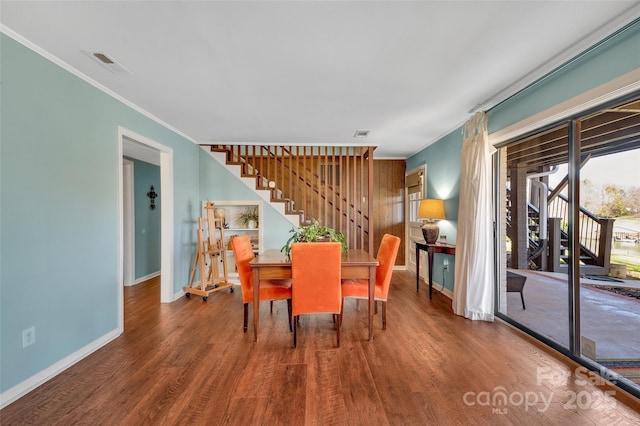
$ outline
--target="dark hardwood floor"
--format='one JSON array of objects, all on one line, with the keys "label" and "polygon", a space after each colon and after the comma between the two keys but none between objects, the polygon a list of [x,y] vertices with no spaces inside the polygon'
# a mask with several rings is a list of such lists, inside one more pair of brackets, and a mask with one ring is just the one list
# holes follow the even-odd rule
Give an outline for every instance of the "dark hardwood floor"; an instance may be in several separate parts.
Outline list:
[{"label": "dark hardwood floor", "polygon": [[275,302],[273,314],[265,303],[261,311],[259,343],[252,343],[253,333],[242,333],[242,306],[240,290],[214,293],[206,303],[199,298],[182,299],[170,304],[159,304],[159,283],[156,279],[125,290],[125,334],[1,411],[1,425],[27,424],[50,425],[91,424],[120,425],[156,424],[307,425],[501,425],[555,425],[640,424],[640,401],[615,388],[584,383],[578,366],[502,323],[473,322],[452,314],[450,299],[437,293],[429,302],[426,287],[416,294],[414,274],[395,270],[389,298],[387,331],[381,331],[380,314],[376,315],[374,342],[367,342],[366,303],[356,312],[354,300],[346,302],[340,348],[336,348],[332,320],[328,314],[301,318],[298,348],[294,350],[286,322],[286,302]]}]

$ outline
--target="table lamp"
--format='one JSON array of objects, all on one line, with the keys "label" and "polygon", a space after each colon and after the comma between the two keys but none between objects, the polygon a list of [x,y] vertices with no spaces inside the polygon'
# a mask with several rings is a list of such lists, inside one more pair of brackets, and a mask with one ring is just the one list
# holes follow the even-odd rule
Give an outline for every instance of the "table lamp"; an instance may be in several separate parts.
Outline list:
[{"label": "table lamp", "polygon": [[427,220],[421,228],[424,237],[427,244],[435,244],[439,235],[439,229],[434,220],[439,220],[446,219],[443,200],[439,199],[422,199],[419,206],[417,219]]}]

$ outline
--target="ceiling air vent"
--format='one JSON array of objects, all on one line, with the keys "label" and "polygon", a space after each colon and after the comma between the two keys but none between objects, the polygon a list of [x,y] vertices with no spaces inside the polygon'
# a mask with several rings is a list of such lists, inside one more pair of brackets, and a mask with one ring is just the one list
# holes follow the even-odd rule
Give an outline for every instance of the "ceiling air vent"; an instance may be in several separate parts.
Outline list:
[{"label": "ceiling air vent", "polygon": [[354,135],[355,138],[366,138],[368,135],[370,131],[368,130],[357,130]]},{"label": "ceiling air vent", "polygon": [[131,74],[131,72],[129,71],[107,54],[103,52],[83,52],[86,54],[112,73],[122,73],[122,72]]},{"label": "ceiling air vent", "polygon": [[114,62],[113,60],[103,53],[93,53],[93,56],[97,59],[104,64],[110,65],[115,64],[115,60]]}]

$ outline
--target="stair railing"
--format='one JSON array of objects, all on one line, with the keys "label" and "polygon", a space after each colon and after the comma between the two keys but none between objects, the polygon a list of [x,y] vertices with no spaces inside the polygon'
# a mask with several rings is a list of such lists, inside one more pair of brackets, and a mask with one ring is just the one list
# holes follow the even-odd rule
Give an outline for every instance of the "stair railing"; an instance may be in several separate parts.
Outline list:
[{"label": "stair railing", "polygon": [[[580,206],[579,217],[579,222],[577,226],[577,231],[581,248],[580,256],[590,258],[585,263],[608,267],[611,247],[611,241],[613,225],[613,219],[605,218],[601,218],[584,208]],[[562,232],[566,235],[569,213],[569,205],[567,197],[561,194],[556,194],[554,198],[549,201],[549,216],[560,218],[560,224]]]},{"label": "stair railing", "polygon": [[[584,208],[580,206],[579,219],[577,229],[580,245],[580,252],[578,256],[581,263],[600,266],[607,270],[610,264],[611,242],[613,235],[613,225],[614,219],[601,218]],[[553,271],[558,269],[560,257],[567,257],[562,243],[567,239],[569,208],[568,199],[563,195],[554,191],[548,198],[548,215],[549,245],[549,270]],[[534,205],[528,202],[528,221],[527,226],[534,228],[541,225],[536,215],[538,211]],[[529,238],[529,249],[534,252],[539,246],[537,238]],[[507,224],[509,229],[512,225],[509,220]],[[510,217],[509,211],[506,217]]]},{"label": "stair railing", "polygon": [[226,152],[228,164],[241,164],[243,177],[256,177],[256,189],[270,189],[272,202],[283,202],[287,213],[301,215],[301,223],[316,217],[322,224],[339,230],[344,233],[350,248],[366,248],[370,253],[373,249],[373,223],[371,217],[373,190],[373,147],[347,147],[227,145],[211,145],[211,151]]}]

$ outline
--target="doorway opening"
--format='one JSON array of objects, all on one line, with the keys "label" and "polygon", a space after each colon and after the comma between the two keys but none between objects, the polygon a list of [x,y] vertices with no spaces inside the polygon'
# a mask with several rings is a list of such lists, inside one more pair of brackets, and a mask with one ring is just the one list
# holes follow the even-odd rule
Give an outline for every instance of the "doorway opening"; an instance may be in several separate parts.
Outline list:
[{"label": "doorway opening", "polygon": [[131,229],[126,228],[129,235],[125,236],[125,222],[130,219],[131,215],[125,220],[125,206],[124,198],[128,191],[125,187],[125,173],[129,172],[123,162],[124,156],[158,165],[160,169],[160,186],[163,194],[159,197],[160,205],[160,230],[161,234],[160,267],[160,303],[168,303],[174,301],[173,280],[173,259],[171,254],[173,246],[174,227],[173,220],[173,150],[167,147],[129,130],[119,127],[118,132],[118,144],[119,184],[118,188],[119,222],[119,235],[118,308],[118,327],[120,332],[124,332],[124,284],[131,279],[132,273],[133,257]]},{"label": "doorway opening", "polygon": [[[405,219],[406,229],[405,233],[406,249],[405,247],[407,269],[412,272],[416,273],[416,265],[419,261],[423,266],[426,262],[426,254],[421,252],[416,259],[416,250],[415,241],[424,242],[421,229],[422,223],[417,218],[418,207],[421,199],[426,198],[426,163],[412,170],[406,172],[405,177],[405,198],[407,207],[405,210]],[[427,282],[426,268],[422,268],[421,277]]]}]

